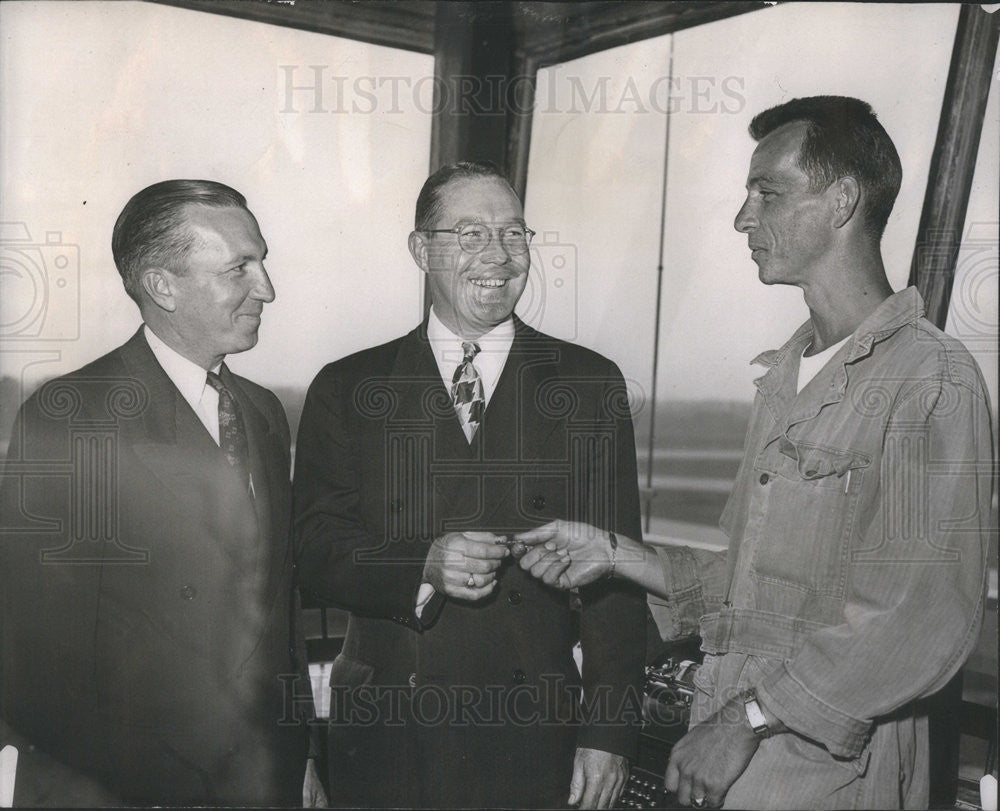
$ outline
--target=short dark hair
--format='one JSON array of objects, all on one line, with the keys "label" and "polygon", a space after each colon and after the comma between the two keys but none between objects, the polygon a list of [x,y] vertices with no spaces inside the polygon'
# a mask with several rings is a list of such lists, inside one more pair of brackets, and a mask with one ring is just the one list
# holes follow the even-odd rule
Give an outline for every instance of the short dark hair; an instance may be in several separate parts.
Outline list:
[{"label": "short dark hair", "polygon": [[244,196],[230,187],[214,181],[176,179],[156,183],[135,194],[124,207],[115,224],[112,239],[113,257],[127,292],[137,303],[141,303],[139,288],[140,271],[154,264],[173,270],[178,269],[191,247],[191,235],[184,226],[184,209],[192,204],[219,208],[228,207],[247,208]]},{"label": "short dark hair", "polygon": [[870,105],[856,98],[837,96],[815,96],[795,99],[764,111],[755,116],[749,126],[750,135],[757,141],[783,125],[794,122],[803,122],[808,125],[798,159],[799,167],[809,176],[812,190],[817,192],[844,176],[854,177],[861,185],[865,223],[869,231],[881,238],[901,185],[902,169],[898,153],[892,141],[876,117]]},{"label": "short dark hair", "polygon": [[415,231],[429,228],[433,225],[441,209],[441,191],[450,181],[466,178],[497,178],[510,187],[509,181],[494,163],[487,161],[464,161],[445,165],[430,175],[423,185],[416,202],[415,219]]}]

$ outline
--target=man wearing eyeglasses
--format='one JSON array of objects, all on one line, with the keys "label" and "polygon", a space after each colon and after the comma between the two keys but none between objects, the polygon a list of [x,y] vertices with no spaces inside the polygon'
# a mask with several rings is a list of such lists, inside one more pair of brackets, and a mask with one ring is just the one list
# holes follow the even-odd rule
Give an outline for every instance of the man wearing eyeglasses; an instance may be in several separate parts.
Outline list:
[{"label": "man wearing eyeglasses", "polygon": [[[433,306],[423,324],[399,339],[337,361],[320,371],[308,394],[298,437],[294,492],[300,583],[318,599],[351,610],[343,651],[333,665],[330,727],[331,799],[334,805],[465,807],[610,807],[623,786],[636,737],[644,651],[642,593],[609,578],[570,596],[547,587],[513,564],[510,535],[560,517],[586,516],[609,531],[640,532],[633,435],[624,382],[616,365],[595,353],[537,332],[512,315],[529,273],[531,231],[525,224],[521,202],[498,170],[489,164],[461,163],[443,167],[427,180],[418,198],[409,251],[427,279]],[[582,676],[573,659],[573,645],[582,642]]]}]

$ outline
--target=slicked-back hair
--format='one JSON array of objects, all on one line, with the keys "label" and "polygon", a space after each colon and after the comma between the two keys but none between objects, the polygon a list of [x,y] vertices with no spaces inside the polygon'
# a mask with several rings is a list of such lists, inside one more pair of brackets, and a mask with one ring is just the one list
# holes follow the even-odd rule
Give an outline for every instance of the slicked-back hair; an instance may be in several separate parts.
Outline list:
[{"label": "slicked-back hair", "polygon": [[509,187],[509,182],[494,163],[487,161],[468,161],[448,164],[440,168],[427,178],[417,198],[415,213],[415,230],[419,231],[430,228],[434,225],[442,207],[441,198],[441,191],[450,181],[466,178],[497,178]]},{"label": "slicked-back hair", "polygon": [[820,191],[839,179],[848,176],[854,177],[861,185],[863,210],[867,231],[881,238],[901,185],[902,169],[897,150],[868,103],[855,98],[838,96],[815,96],[795,99],[764,111],[755,116],[749,126],[749,133],[757,142],[783,125],[794,122],[803,122],[808,125],[798,158],[798,165],[809,178],[811,191]]},{"label": "slicked-back hair", "polygon": [[234,189],[215,181],[175,179],[156,183],[135,194],[124,207],[115,224],[112,239],[112,249],[114,260],[128,295],[140,304],[140,273],[146,268],[155,266],[177,271],[181,270],[193,242],[185,223],[185,208],[193,204],[219,208],[230,207],[247,208],[244,196]]}]

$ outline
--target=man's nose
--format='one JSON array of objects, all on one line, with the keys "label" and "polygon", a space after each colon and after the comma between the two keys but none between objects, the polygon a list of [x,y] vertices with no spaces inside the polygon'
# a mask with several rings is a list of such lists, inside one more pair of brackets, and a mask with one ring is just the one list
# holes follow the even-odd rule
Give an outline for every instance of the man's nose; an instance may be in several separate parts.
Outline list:
[{"label": "man's nose", "polygon": [[251,295],[256,299],[268,303],[272,302],[275,298],[275,291],[272,285],[266,270],[261,264],[256,275],[255,282]]},{"label": "man's nose", "polygon": [[756,218],[752,210],[749,196],[744,202],[737,214],[734,221],[734,227],[738,232],[747,233],[756,226]]},{"label": "man's nose", "polygon": [[480,255],[481,261],[497,264],[506,264],[510,259],[510,255],[502,243],[501,235],[495,232],[491,236],[490,242],[483,250]]}]

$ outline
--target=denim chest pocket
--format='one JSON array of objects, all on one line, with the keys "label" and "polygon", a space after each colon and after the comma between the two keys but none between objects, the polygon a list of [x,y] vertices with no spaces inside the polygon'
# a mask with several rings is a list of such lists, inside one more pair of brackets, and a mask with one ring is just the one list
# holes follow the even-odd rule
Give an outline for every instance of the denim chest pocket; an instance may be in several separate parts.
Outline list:
[{"label": "denim chest pocket", "polygon": [[764,452],[758,457],[755,467],[761,472],[765,515],[753,556],[752,568],[758,580],[780,583],[807,593],[838,598],[843,596],[846,580],[849,543],[862,482],[872,457],[850,450],[783,441],[779,448]]}]

